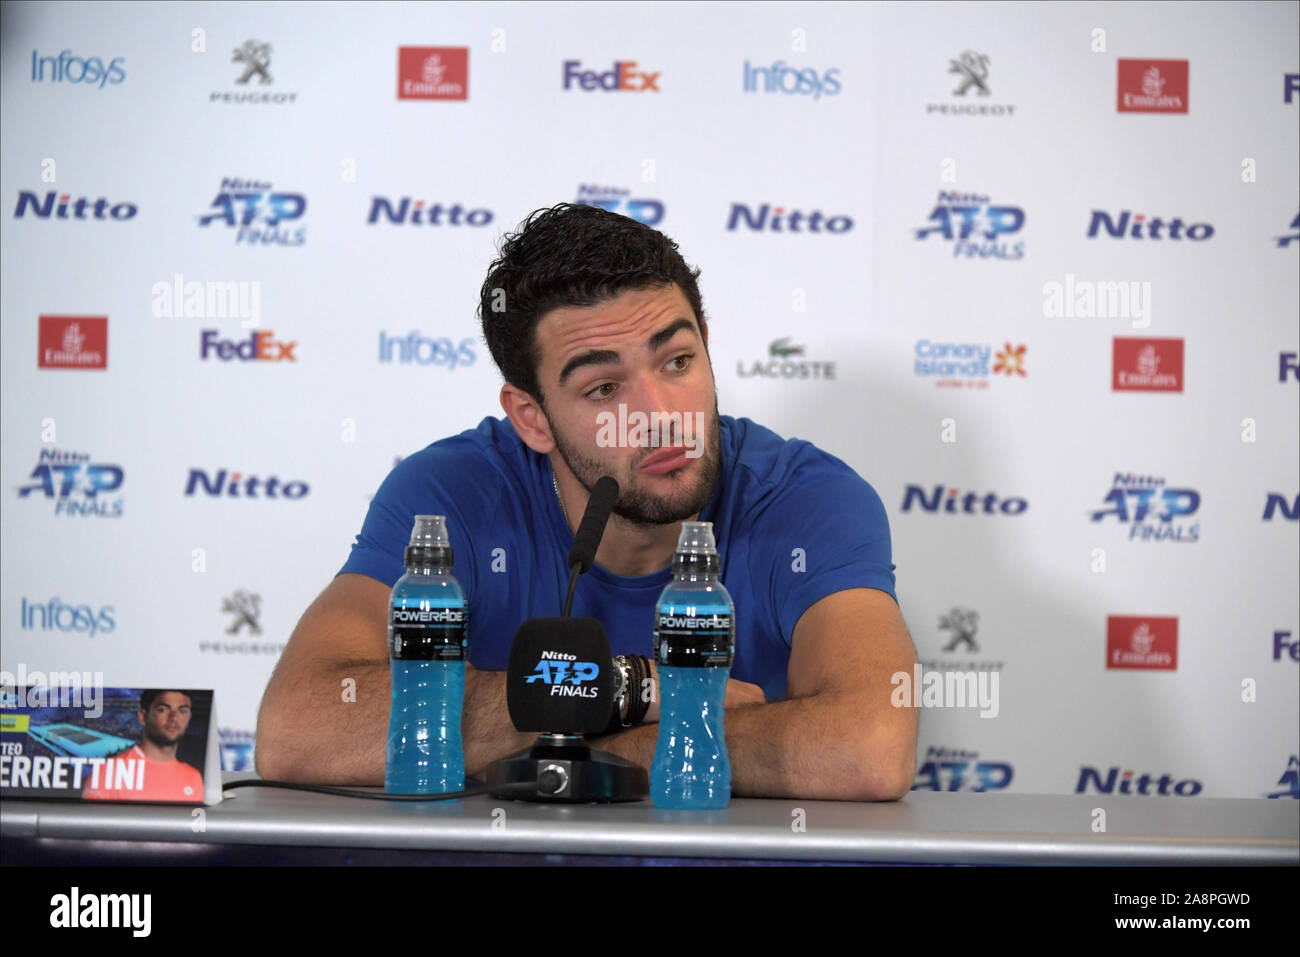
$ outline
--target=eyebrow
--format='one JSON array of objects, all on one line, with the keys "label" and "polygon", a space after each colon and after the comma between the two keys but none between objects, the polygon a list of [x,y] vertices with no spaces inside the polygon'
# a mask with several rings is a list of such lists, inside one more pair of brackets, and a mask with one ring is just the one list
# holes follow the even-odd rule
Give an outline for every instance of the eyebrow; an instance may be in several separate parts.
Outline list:
[{"label": "eyebrow", "polygon": [[[569,377],[580,368],[590,365],[617,364],[622,361],[619,353],[612,350],[593,350],[574,357],[565,365],[559,376],[559,383],[562,387]],[[691,320],[680,317],[668,326],[653,335],[648,342],[648,347],[651,352],[655,352],[670,341],[682,328],[694,332],[695,326]]]}]

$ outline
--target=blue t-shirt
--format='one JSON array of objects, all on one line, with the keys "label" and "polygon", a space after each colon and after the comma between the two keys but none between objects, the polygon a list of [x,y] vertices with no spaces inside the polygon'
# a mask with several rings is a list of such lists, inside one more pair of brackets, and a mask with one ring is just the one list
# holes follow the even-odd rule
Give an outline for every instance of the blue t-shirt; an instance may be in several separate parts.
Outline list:
[{"label": "blue t-shirt", "polygon": [[[721,560],[720,577],[735,603],[736,651],[731,677],[760,686],[769,701],[784,700],[793,629],[805,610],[828,594],[855,587],[875,588],[895,597],[890,537],[885,509],[875,490],[846,464],[803,440],[786,440],[747,419],[721,416],[721,466],[717,488],[699,520],[712,522]],[[568,577],[566,560],[573,541],[555,493],[549,458],[528,448],[507,420],[488,417],[475,429],[436,442],[400,462],[379,488],[342,572],[364,574],[391,587],[404,572],[403,557],[416,514],[444,514],[454,554],[454,573],[465,590],[469,604],[468,659],[476,668],[504,670],[517,627],[528,617],[559,615]],[[572,614],[597,618],[607,628],[613,654],[651,654],[654,602],[671,578],[670,568],[637,577],[619,576],[595,565],[577,584]]]}]

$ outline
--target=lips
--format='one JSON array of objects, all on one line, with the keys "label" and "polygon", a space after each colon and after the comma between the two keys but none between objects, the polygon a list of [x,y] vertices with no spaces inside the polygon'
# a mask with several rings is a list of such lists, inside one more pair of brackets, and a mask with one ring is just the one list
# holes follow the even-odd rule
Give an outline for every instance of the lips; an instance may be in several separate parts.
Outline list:
[{"label": "lips", "polygon": [[683,446],[675,446],[658,450],[647,457],[639,466],[639,470],[647,474],[657,475],[669,472],[685,466],[688,462],[687,449]]}]

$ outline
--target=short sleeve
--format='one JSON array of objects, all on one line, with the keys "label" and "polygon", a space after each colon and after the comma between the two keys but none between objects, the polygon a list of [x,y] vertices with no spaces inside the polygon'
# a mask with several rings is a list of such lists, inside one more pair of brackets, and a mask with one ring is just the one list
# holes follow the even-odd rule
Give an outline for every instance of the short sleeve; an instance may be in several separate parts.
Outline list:
[{"label": "short sleeve", "polygon": [[784,642],[791,645],[794,627],[805,611],[819,600],[838,591],[863,587],[881,590],[897,601],[888,520],[883,503],[874,488],[843,463],[832,458],[828,464],[795,472],[778,497],[766,511],[770,523],[776,525],[777,548],[770,578],[773,588],[772,601]]},{"label": "short sleeve", "polygon": [[455,566],[463,587],[473,586],[464,576],[473,566],[470,550],[461,555],[461,549],[471,549],[457,496],[451,482],[440,481],[439,476],[453,477],[464,473],[464,452],[436,449],[430,447],[403,460],[389,473],[372,500],[365,519],[347,560],[339,572],[365,575],[392,587],[405,572],[404,553],[417,514],[438,514],[446,516],[449,537],[456,554]]}]

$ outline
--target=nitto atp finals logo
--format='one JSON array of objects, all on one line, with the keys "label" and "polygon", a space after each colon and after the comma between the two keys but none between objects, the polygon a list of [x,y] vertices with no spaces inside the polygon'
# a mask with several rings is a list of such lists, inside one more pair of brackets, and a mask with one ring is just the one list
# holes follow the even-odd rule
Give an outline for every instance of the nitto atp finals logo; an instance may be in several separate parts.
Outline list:
[{"label": "nitto atp finals logo", "polygon": [[27,499],[38,493],[47,501],[54,500],[54,514],[119,518],[123,513],[123,500],[118,493],[124,482],[124,470],[117,464],[92,463],[90,454],[78,452],[63,452],[56,449],[42,449],[38,462],[30,477],[32,484],[18,487],[18,497]]},{"label": "nitto atp finals logo", "polygon": [[575,204],[596,206],[623,215],[650,226],[655,226],[663,220],[665,213],[664,203],[656,199],[642,198],[633,198],[629,189],[617,187],[607,187],[596,185],[580,184]]},{"label": "nitto atp finals logo", "polygon": [[915,228],[916,238],[920,242],[937,234],[938,239],[953,243],[953,258],[979,259],[1018,260],[1024,257],[1024,240],[1013,241],[1009,239],[1019,233],[1025,223],[1025,214],[1022,208],[1008,205],[994,205],[988,195],[943,190],[938,193],[937,203],[927,219],[936,225]]},{"label": "nitto atp finals logo", "polygon": [[1089,519],[1095,523],[1111,517],[1130,528],[1129,541],[1163,541],[1195,543],[1199,536],[1199,522],[1188,521],[1199,509],[1200,495],[1195,489],[1169,487],[1163,477],[1115,472],[1111,490],[1103,497],[1108,507],[1093,511]]},{"label": "nitto atp finals logo", "polygon": [[224,178],[209,211],[198,216],[198,227],[206,228],[217,222],[235,230],[235,244],[240,245],[259,245],[300,246],[305,243],[305,227],[299,226],[294,230],[282,225],[288,223],[297,224],[305,211],[307,203],[304,194],[273,191],[271,182],[252,179]]}]

